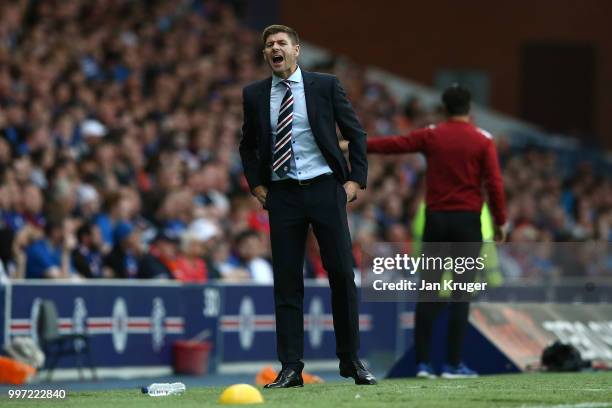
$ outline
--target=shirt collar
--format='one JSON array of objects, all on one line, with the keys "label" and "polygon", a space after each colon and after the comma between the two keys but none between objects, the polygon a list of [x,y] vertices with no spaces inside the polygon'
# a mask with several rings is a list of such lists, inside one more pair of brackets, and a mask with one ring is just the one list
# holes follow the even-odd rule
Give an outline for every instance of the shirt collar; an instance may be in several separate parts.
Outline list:
[{"label": "shirt collar", "polygon": [[[288,81],[296,83],[301,83],[303,79],[300,67],[298,65],[296,70],[295,71],[288,79]],[[283,79],[273,74],[272,77],[272,85],[273,87],[277,85],[283,81]]]}]

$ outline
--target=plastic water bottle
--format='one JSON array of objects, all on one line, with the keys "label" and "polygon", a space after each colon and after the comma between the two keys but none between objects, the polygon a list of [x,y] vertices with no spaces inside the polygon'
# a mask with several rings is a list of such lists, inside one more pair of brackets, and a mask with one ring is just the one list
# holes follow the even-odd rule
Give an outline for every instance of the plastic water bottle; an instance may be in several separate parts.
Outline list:
[{"label": "plastic water bottle", "polygon": [[180,395],[184,393],[186,389],[185,384],[178,382],[176,383],[153,383],[146,387],[142,387],[142,393],[155,397],[173,395]]}]

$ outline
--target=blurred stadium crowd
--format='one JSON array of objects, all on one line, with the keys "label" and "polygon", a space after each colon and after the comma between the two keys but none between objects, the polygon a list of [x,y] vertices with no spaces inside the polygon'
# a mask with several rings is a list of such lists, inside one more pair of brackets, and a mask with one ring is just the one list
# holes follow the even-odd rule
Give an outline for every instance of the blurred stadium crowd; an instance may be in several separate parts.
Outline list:
[{"label": "blurred stadium crowd", "polygon": [[[15,0],[0,4],[0,268],[11,278],[163,278],[202,283],[210,279],[272,283],[266,212],[248,192],[238,154],[242,109],[242,86],[270,75],[262,60],[260,34],[242,26],[240,2],[85,0],[41,1]],[[571,178],[561,178],[555,152],[543,150],[516,150],[501,136],[497,140],[506,185],[511,242],[612,240],[612,183],[609,175],[595,173],[588,164],[578,165]],[[357,260],[361,249],[376,241],[410,242],[412,219],[423,197],[423,158],[415,154],[394,157],[370,156],[369,186],[348,209]],[[401,103],[394,99],[384,85],[366,79],[364,68],[345,63],[321,67],[338,75],[369,135],[395,134],[442,120],[441,111],[424,109],[417,98]],[[312,278],[325,278],[315,239],[308,239],[305,275]]]}]

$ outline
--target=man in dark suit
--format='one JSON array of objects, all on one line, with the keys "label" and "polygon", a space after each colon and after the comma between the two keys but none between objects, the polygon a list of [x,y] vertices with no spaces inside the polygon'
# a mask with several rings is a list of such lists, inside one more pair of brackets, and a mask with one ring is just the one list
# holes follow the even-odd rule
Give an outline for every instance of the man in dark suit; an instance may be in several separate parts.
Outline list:
[{"label": "man in dark suit", "polygon": [[[248,86],[243,90],[244,118],[240,150],[244,171],[252,193],[269,212],[274,278],[277,350],[282,369],[274,382],[265,388],[282,388],[302,386],[303,352],[303,268],[306,236],[310,224],[319,243],[323,265],[328,273],[332,296],[332,308],[336,338],[336,352],[340,362],[340,375],[354,378],[356,384],[375,384],[376,380],[358,359],[359,337],[357,294],[354,278],[351,244],[345,204],[356,199],[356,192],[367,184],[366,136],[337,78],[331,75],[302,71],[297,64],[300,49],[298,35],[292,28],[274,24],[263,31],[263,54],[273,73],[271,77]],[[336,123],[348,143],[350,170],[340,149],[336,132]]]}]

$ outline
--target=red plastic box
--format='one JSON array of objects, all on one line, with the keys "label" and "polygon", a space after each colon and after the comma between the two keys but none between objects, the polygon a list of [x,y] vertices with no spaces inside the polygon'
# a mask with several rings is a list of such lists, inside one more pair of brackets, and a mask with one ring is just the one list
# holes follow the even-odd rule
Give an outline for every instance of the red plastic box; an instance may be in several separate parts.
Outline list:
[{"label": "red plastic box", "polygon": [[174,370],[175,374],[204,375],[208,372],[209,355],[213,345],[209,342],[202,342],[186,340],[174,341],[173,347],[174,359]]}]

